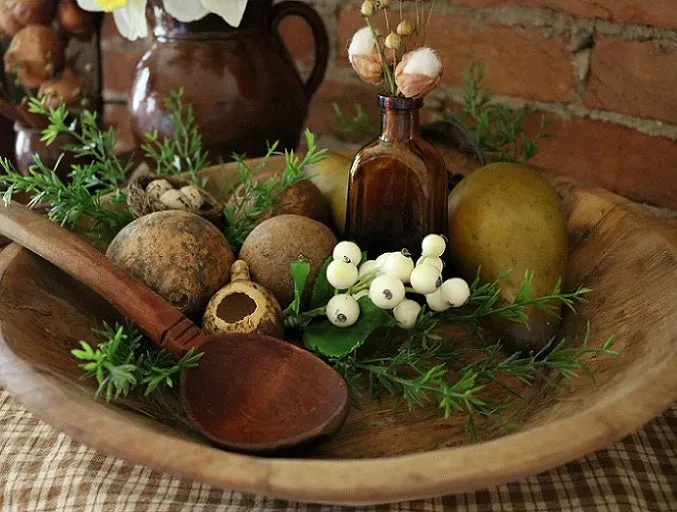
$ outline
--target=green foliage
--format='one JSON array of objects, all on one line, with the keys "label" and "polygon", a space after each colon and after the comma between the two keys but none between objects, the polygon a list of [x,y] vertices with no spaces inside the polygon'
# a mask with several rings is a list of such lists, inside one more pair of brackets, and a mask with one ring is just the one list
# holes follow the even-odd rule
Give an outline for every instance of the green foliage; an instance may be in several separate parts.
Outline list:
[{"label": "green foliage", "polygon": [[[55,109],[47,108],[41,100],[32,97],[29,104],[30,112],[45,116],[49,124],[43,132],[41,140],[51,146],[59,136],[68,136],[75,141],[65,146],[64,150],[72,153],[79,163],[72,165],[67,180],[61,179],[57,173],[61,160],[54,169],[49,169],[36,154],[28,176],[23,176],[13,168],[7,159],[0,159],[0,165],[5,172],[0,177],[0,190],[6,203],[10,202],[15,193],[26,193],[30,195],[29,208],[42,203],[48,204],[47,217],[71,228],[83,220],[89,227],[88,235],[93,239],[110,238],[134,219],[125,206],[127,199],[124,182],[131,169],[131,162],[123,163],[115,153],[116,138],[113,129],[103,130],[99,126],[96,114],[85,110],[75,119],[63,105]],[[147,135],[147,142],[143,147],[146,156],[153,161],[157,173],[177,175],[185,171],[190,171],[194,181],[198,181],[197,172],[207,164],[207,156],[202,147],[202,139],[194,123],[192,108],[181,104],[181,91],[169,95],[166,103],[175,133],[175,138],[160,141],[156,133]]]},{"label": "green foliage", "polygon": [[360,308],[360,316],[356,323],[349,328],[342,328],[333,325],[325,318],[318,322],[311,323],[303,332],[303,339],[306,347],[322,356],[329,358],[340,358],[354,351],[365,343],[371,334],[377,330],[386,327],[391,327],[395,325],[394,318],[388,312],[375,306],[368,297],[363,297],[358,300]]},{"label": "green foliage", "polygon": [[550,386],[560,387],[558,379],[572,380],[584,374],[594,382],[594,377],[585,363],[584,357],[595,354],[613,356],[618,355],[612,348],[615,340],[611,337],[599,348],[589,348],[589,330],[581,347],[567,347],[566,340],[552,341],[536,354],[515,353],[506,357],[500,343],[477,349],[459,348],[451,341],[426,345],[416,342],[411,338],[394,351],[368,358],[360,358],[355,352],[333,361],[333,365],[354,387],[360,379],[366,377],[371,395],[376,397],[388,394],[400,397],[411,409],[435,403],[444,417],[449,417],[456,413],[464,413],[467,417],[467,432],[470,439],[476,439],[476,422],[478,418],[488,419],[508,429],[515,425],[503,414],[509,404],[509,400],[495,401],[483,396],[483,392],[490,383],[500,385],[519,398],[519,393],[505,382],[511,379],[516,379],[529,386],[541,375]]},{"label": "green foliage", "polygon": [[[277,152],[277,143],[270,146],[266,154],[258,165],[253,170],[248,164],[244,155],[234,155],[237,165],[236,170],[237,182],[230,190],[231,200],[224,210],[227,226],[224,233],[235,250],[239,249],[248,235],[260,222],[263,215],[272,213],[275,209],[281,206],[282,197],[287,189],[292,185],[306,179],[303,170],[305,166],[316,163],[325,158],[326,153],[325,149],[320,150],[316,147],[314,135],[306,128],[305,135],[308,151],[302,159],[292,151]],[[281,176],[274,175],[264,181],[256,180],[256,173],[266,167],[269,158],[274,155],[285,155],[285,167]]]},{"label": "green foliage", "polygon": [[195,354],[192,348],[180,361],[175,362],[167,352],[150,344],[130,321],[123,324],[116,323],[113,328],[105,322],[102,329],[93,331],[103,340],[93,349],[86,341],[80,341],[81,349],[73,349],[72,353],[78,360],[85,361],[79,366],[86,372],[81,379],[95,378],[99,385],[95,394],[96,398],[102,397],[107,401],[123,396],[125,397],[140,388],[145,388],[144,394],[149,395],[158,389],[174,387],[176,378],[182,370],[195,367],[203,354]]},{"label": "green foliage", "polygon": [[457,122],[473,135],[476,143],[490,161],[526,162],[532,159],[539,152],[539,141],[549,136],[546,132],[549,123],[541,115],[540,124],[536,132],[532,136],[526,126],[526,121],[531,112],[528,108],[512,109],[504,105],[492,103],[490,94],[483,87],[486,76],[483,65],[470,57],[469,67],[463,70],[462,75],[464,87],[464,96],[460,111],[449,109],[444,101],[439,108],[444,118]]},{"label": "green foliage", "polygon": [[294,300],[284,311],[285,316],[293,315],[298,316],[301,312],[301,303],[302,299],[310,272],[310,264],[305,261],[298,261],[290,264],[290,272],[294,285]]},{"label": "green foliage", "polygon": [[146,143],[141,146],[145,156],[155,163],[155,173],[162,175],[174,175],[184,172],[189,172],[194,183],[201,185],[198,172],[209,165],[208,154],[203,147],[203,138],[196,125],[192,105],[182,103],[183,89],[170,93],[165,101],[165,107],[168,112],[173,131],[171,137],[161,138],[156,131],[145,135]]},{"label": "green foliage", "polygon": [[49,123],[41,139],[50,145],[61,135],[70,136],[75,142],[64,147],[84,162],[72,166],[68,181],[60,179],[57,173],[59,163],[54,170],[47,168],[37,154],[27,176],[20,175],[6,159],[0,159],[0,165],[4,171],[0,176],[0,191],[6,204],[10,202],[15,193],[27,193],[32,197],[28,206],[33,207],[43,202],[49,204],[47,217],[71,228],[83,218],[91,224],[89,234],[94,238],[113,235],[133,219],[126,209],[121,212],[105,207],[102,197],[109,195],[108,200],[112,206],[124,204],[126,197],[120,187],[131,165],[122,163],[114,155],[115,137],[112,130],[103,131],[98,127],[96,114],[85,110],[77,120],[71,120],[64,106],[54,109],[48,109],[38,99],[31,99],[29,106],[30,111],[47,117]]},{"label": "green foliage", "polygon": [[359,140],[373,138],[378,135],[376,128],[360,104],[355,104],[355,116],[351,119],[347,118],[343,113],[339,105],[334,101],[332,105],[334,117],[338,125],[339,130],[347,137],[354,138]]}]

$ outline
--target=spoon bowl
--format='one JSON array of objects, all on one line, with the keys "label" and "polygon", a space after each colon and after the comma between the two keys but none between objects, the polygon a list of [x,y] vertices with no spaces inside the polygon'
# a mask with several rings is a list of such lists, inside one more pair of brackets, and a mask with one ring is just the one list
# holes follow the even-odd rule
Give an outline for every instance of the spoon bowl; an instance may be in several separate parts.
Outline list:
[{"label": "spoon bowl", "polygon": [[334,434],[342,426],[347,414],[347,390],[344,382],[334,370],[324,363],[318,364],[315,356],[296,346],[271,337],[247,334],[209,335],[200,340],[197,349],[204,353],[197,368],[184,371],[181,377],[181,394],[187,415],[204,436],[221,445],[225,439],[229,448],[237,451],[262,453],[286,450],[304,443],[317,442]]}]

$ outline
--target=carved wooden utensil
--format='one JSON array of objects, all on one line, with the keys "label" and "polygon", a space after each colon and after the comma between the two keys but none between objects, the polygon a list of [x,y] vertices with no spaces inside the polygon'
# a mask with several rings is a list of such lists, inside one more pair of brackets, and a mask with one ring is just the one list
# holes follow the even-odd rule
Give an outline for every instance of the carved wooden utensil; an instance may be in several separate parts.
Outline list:
[{"label": "carved wooden utensil", "polygon": [[284,341],[266,336],[238,334],[207,335],[159,296],[114,264],[83,240],[48,220],[12,202],[9,206],[0,206],[0,233],[42,257],[89,287],[137,325],[153,342],[163,347],[178,359],[192,348],[204,353],[198,367],[183,372],[181,376],[181,394],[185,411],[196,428],[210,440],[222,446],[239,451],[262,453],[284,450],[303,444],[321,441],[335,433],[342,426],[347,414],[347,389],[344,381],[332,368],[308,352]]}]

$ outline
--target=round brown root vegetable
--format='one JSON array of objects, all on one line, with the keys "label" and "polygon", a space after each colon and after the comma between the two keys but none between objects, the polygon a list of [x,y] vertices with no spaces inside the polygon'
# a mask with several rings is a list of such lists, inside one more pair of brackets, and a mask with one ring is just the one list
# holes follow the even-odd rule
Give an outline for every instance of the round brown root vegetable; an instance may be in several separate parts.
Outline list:
[{"label": "round brown root vegetable", "polygon": [[5,72],[15,73],[24,86],[35,89],[62,70],[65,62],[65,56],[63,44],[57,35],[48,27],[41,25],[28,25],[15,34],[4,57]]},{"label": "round brown root vegetable", "polygon": [[306,288],[306,297],[311,293],[312,287],[324,261],[330,256],[337,241],[333,233],[327,226],[310,218],[296,215],[280,215],[267,220],[256,227],[249,235],[241,248],[240,258],[249,264],[252,279],[272,292],[284,308],[294,300],[294,286],[290,271],[290,264],[301,259],[310,263],[310,274]]},{"label": "round brown root vegetable", "polygon": [[206,219],[192,213],[176,211],[167,211],[150,214],[135,220],[118,233],[111,243],[106,253],[107,257],[141,281],[186,315],[201,313],[211,297],[229,281],[230,268],[235,259],[232,251],[224,235]]},{"label": "round brown root vegetable", "polygon": [[281,338],[284,333],[284,324],[282,310],[280,304],[270,292],[260,285],[250,280],[249,267],[243,260],[237,260],[231,268],[231,282],[216,293],[208,303],[203,319],[203,330],[208,333],[257,333]]},{"label": "round brown root vegetable", "polygon": [[60,77],[44,82],[40,87],[38,93],[39,98],[44,99],[45,107],[57,109],[62,103],[68,108],[79,107],[87,86],[86,80],[75,75],[71,68],[65,68]]}]

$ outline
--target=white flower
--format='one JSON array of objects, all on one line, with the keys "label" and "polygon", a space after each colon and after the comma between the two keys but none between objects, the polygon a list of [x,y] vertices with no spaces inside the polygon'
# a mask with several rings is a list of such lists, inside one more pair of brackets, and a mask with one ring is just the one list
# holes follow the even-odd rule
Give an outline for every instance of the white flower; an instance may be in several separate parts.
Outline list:
[{"label": "white flower", "polygon": [[[118,29],[125,38],[132,40],[145,37],[149,34],[145,15],[147,0],[77,0],[78,5],[86,11],[101,11],[112,12]],[[239,26],[247,4],[247,0],[164,0],[164,7],[169,14],[180,22],[190,22],[198,20],[210,13],[218,14],[230,25],[234,27]]]},{"label": "white flower", "polygon": [[348,54],[349,60],[354,69],[361,79],[368,83],[377,84],[382,80],[383,72],[380,59],[376,47],[376,42],[369,27],[364,27],[356,32],[351,40],[348,50]]},{"label": "white flower", "polygon": [[146,8],[147,0],[77,0],[78,5],[83,9],[89,11],[97,11],[113,12],[114,19],[119,32],[126,38],[132,40],[146,37],[148,33],[148,29],[146,19]]},{"label": "white flower", "polygon": [[220,15],[230,26],[238,27],[242,18],[247,4],[247,0],[164,0],[164,4],[165,8],[170,15],[179,21],[184,22],[190,22],[200,19],[210,12]]},{"label": "white flower", "polygon": [[436,87],[441,78],[442,72],[442,63],[439,57],[435,51],[426,47],[422,47],[406,53],[396,68],[395,75],[395,81],[400,91],[405,97],[414,98],[422,98]]},{"label": "white flower", "polygon": [[352,62],[353,57],[357,55],[367,56],[372,54],[376,44],[376,42],[369,27],[364,27],[356,32],[351,40],[348,50],[349,60]]}]

